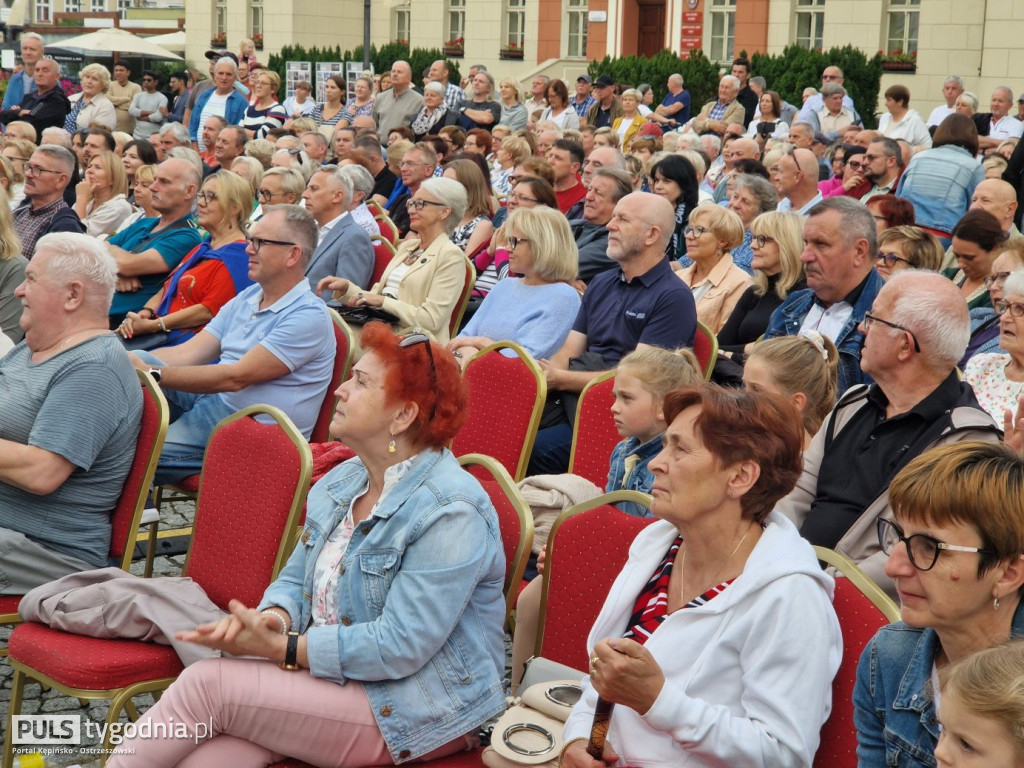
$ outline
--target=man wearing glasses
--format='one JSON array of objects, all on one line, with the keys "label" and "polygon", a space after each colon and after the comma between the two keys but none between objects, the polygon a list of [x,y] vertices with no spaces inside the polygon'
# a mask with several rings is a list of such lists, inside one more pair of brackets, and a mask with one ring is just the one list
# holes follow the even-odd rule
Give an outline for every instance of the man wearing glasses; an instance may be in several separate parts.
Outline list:
[{"label": "man wearing glasses", "polygon": [[422,182],[433,176],[437,163],[437,154],[429,143],[420,142],[406,152],[400,164],[401,182],[407,191],[397,197],[389,210],[389,215],[399,232],[400,237],[404,237],[409,232],[410,224],[410,218],[407,210],[406,203],[418,190]]},{"label": "man wearing glasses", "polygon": [[74,172],[75,156],[68,150],[55,145],[42,145],[34,152],[24,168],[25,182],[25,202],[13,211],[14,226],[20,242],[22,255],[29,259],[34,255],[36,241],[44,235],[53,232],[85,233],[85,227],[73,209],[68,206],[63,196]]},{"label": "man wearing glasses", "polygon": [[[813,123],[813,115],[821,111],[824,106],[824,101],[821,93],[816,93],[805,99],[795,122],[800,123],[804,122]],[[822,86],[828,83],[844,84],[844,73],[838,66],[829,66],[824,69],[821,78]],[[855,113],[854,101],[846,94],[843,98],[843,107]]]},{"label": "man wearing glasses", "polygon": [[967,345],[969,330],[967,304],[951,281],[934,273],[906,269],[890,278],[859,325],[865,337],[861,368],[875,383],[853,387],[843,395],[804,454],[804,471],[794,490],[776,508],[792,520],[812,544],[835,549],[854,560],[868,575],[895,597],[893,582],[882,572],[886,557],[880,548],[876,528],[877,517],[892,518],[887,487],[897,472],[915,457],[936,446],[966,440],[998,441],[1001,435],[995,423],[979,405],[969,384],[960,381],[955,368]]},{"label": "man wearing glasses", "polygon": [[901,148],[897,142],[891,139],[883,137],[872,141],[861,159],[866,163],[864,175],[868,181],[872,182],[872,187],[866,194],[861,197],[861,202],[866,202],[871,198],[878,195],[890,194],[894,192],[903,164]]},{"label": "man wearing glasses", "polygon": [[248,245],[249,277],[255,282],[222,307],[216,317],[196,336],[180,345],[132,354],[133,365],[152,373],[179,415],[169,428],[154,480],[159,484],[178,481],[200,472],[205,445],[215,425],[222,419],[253,404],[268,404],[285,410],[300,431],[308,439],[327,391],[335,356],[335,341],[327,306],[312,293],[304,273],[317,244],[317,226],[310,214],[297,206],[270,206],[251,231]]}]

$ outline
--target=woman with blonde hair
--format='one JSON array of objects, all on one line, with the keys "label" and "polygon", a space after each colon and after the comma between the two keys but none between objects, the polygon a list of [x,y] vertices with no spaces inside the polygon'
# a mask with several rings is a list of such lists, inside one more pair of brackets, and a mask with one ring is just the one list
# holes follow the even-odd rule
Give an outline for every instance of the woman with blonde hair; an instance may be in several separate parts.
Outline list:
[{"label": "woman with blonde hair", "polygon": [[512,188],[511,181],[511,175],[516,166],[532,155],[529,144],[526,140],[516,136],[509,136],[503,140],[500,148],[496,150],[491,177],[491,185],[495,195],[504,196],[509,194]]},{"label": "woman with blonde hair", "polygon": [[756,343],[746,361],[743,371],[743,383],[747,390],[780,395],[789,401],[801,415],[805,431],[804,448],[808,445],[833,407],[837,395],[838,352],[833,342],[815,331],[801,331],[800,335],[774,338]]},{"label": "woman with blonde hair", "polygon": [[605,126],[596,129],[594,133],[594,143],[595,147],[609,147],[615,149],[620,149],[619,135],[610,127]]},{"label": "woman with blonde hair", "polygon": [[110,71],[100,63],[86,65],[79,73],[82,90],[69,98],[72,107],[65,120],[63,127],[70,133],[87,128],[94,124],[103,125],[113,132],[117,121],[114,105],[106,95],[111,81]]},{"label": "woman with blonde hair", "polygon": [[357,117],[366,116],[372,116],[375,100],[373,96],[373,80],[369,75],[363,74],[357,78],[354,88],[354,98],[345,108],[342,119],[338,122],[339,126],[349,126]]},{"label": "woman with blonde hair", "polygon": [[286,110],[279,102],[277,97],[280,86],[280,76],[274,71],[262,68],[251,80],[253,96],[241,123],[249,139],[266,138],[270,131],[282,127],[288,118]]},{"label": "woman with blonde hair", "polygon": [[85,170],[85,179],[77,184],[74,210],[85,225],[87,234],[95,237],[114,234],[133,211],[131,204],[127,200],[128,184],[123,162],[114,152],[104,151],[92,156]]},{"label": "woman with blonde hair", "polygon": [[751,225],[753,259],[751,265],[754,271],[752,283],[741,296],[729,318],[718,334],[720,355],[742,365],[754,342],[764,334],[772,314],[791,292],[805,287],[803,266],[800,257],[803,250],[803,217],[794,213],[772,211],[758,216]]},{"label": "woman with blonde hair", "polygon": [[235,158],[232,162],[229,170],[247,181],[252,191],[254,201],[257,199],[260,186],[265,172],[263,166],[257,159],[243,155]]},{"label": "woman with blonde hair", "polygon": [[502,126],[507,126],[510,132],[526,128],[528,120],[527,109],[522,102],[517,82],[510,78],[502,78],[499,82],[499,103],[501,107],[499,122]]},{"label": "woman with blonde hair", "polygon": [[[0,186],[6,194],[7,199],[11,201],[10,209],[12,210],[17,207],[14,203],[11,197],[16,185],[16,174],[13,164],[5,157],[0,154]],[[22,183],[21,197],[23,200],[23,181]]]},{"label": "woman with blonde hair", "polygon": [[509,269],[519,277],[499,280],[489,292],[463,331],[448,344],[465,366],[473,354],[497,341],[516,341],[536,359],[548,358],[561,347],[570,330],[580,305],[579,293],[570,285],[577,275],[577,251],[567,219],[556,209],[539,206],[532,208],[518,208],[510,213],[504,225],[509,240]]},{"label": "woman with blonde hair", "polygon": [[642,95],[636,89],[630,88],[623,92],[620,98],[623,110],[622,115],[613,121],[612,130],[617,136],[624,151],[628,151],[633,139],[646,123],[645,119],[638,111]]},{"label": "woman with blonde hair", "polygon": [[944,259],[944,252],[937,237],[931,233],[918,227],[902,225],[886,229],[879,235],[878,248],[875,264],[876,270],[883,279],[887,280],[893,273],[905,269],[918,269],[938,272]]},{"label": "woman with blonde hair", "polygon": [[249,38],[243,38],[240,42],[238,61],[247,63],[250,69],[255,65],[259,63],[255,53],[255,44],[253,40]]},{"label": "woman with blonde hair", "polygon": [[684,232],[686,243],[686,256],[694,262],[677,273],[680,278],[692,291],[696,304],[698,320],[716,334],[720,331],[745,290],[750,284],[750,277],[734,264],[730,252],[743,241],[743,223],[734,212],[717,206],[700,206],[690,212]]},{"label": "woman with blonde hair", "polygon": [[188,254],[170,275],[162,288],[137,312],[129,312],[118,329],[127,349],[149,349],[180,344],[192,338],[240,291],[252,284],[248,274],[248,258],[243,225],[252,211],[252,193],[248,182],[230,171],[222,170],[207,177],[198,196],[198,224],[209,233],[208,237]]},{"label": "woman with blonde hair", "polygon": [[0,194],[0,329],[12,344],[3,345],[9,348],[23,339],[24,331],[19,324],[23,308],[21,301],[15,294],[15,290],[25,279],[25,269],[29,261],[21,255],[21,246],[14,228],[12,212],[9,206],[4,204],[3,196]]},{"label": "woman with blonde hair", "polygon": [[491,199],[486,181],[480,168],[475,162],[467,159],[454,159],[444,165],[443,177],[457,181],[465,188],[467,195],[467,206],[463,216],[449,235],[450,241],[469,255],[475,254],[476,250],[490,239],[493,233]]},{"label": "woman with blonde hair", "polygon": [[10,162],[14,172],[12,179],[13,183],[9,191],[9,202],[12,210],[22,203],[24,199],[24,188],[25,180],[24,167],[37,147],[34,143],[25,139],[8,138],[5,142],[2,155]]}]

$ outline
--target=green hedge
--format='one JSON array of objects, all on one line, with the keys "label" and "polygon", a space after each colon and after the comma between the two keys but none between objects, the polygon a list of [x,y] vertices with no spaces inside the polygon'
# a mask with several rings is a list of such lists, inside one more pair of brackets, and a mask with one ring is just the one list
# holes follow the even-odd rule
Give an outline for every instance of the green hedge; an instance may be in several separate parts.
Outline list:
[{"label": "green hedge", "polygon": [[[408,61],[412,70],[414,84],[418,86],[421,82],[421,73],[437,60],[446,58],[440,49],[410,49],[407,43],[392,41],[381,46],[371,45],[370,60],[376,73],[389,72],[394,61],[401,60]],[[314,74],[316,62],[363,61],[363,45],[358,46],[352,51],[342,51],[339,46],[328,48],[313,47],[308,49],[302,46],[290,45],[282,48],[280,54],[270,54],[267,66],[278,73],[282,80],[280,98],[284,97],[285,67],[287,61],[308,61],[312,63]],[[458,63],[449,59],[450,81],[458,84],[461,78]]]},{"label": "green hedge", "polygon": [[699,50],[694,52],[689,59],[682,59],[667,48],[650,58],[630,56],[614,59],[607,56],[602,61],[592,61],[588,67],[588,73],[595,79],[601,75],[610,75],[615,82],[632,84],[649,83],[654,91],[656,103],[662,101],[667,93],[667,78],[674,73],[682,74],[686,88],[691,95],[691,102],[695,110],[717,94],[718,68]]}]

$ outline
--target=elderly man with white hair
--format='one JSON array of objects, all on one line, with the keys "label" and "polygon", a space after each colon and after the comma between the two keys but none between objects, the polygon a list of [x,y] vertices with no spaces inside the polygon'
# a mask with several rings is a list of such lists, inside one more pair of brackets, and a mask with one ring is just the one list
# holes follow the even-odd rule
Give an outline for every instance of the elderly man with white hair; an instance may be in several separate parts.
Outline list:
[{"label": "elderly man with white hair", "polygon": [[203,152],[207,149],[202,136],[203,126],[210,115],[222,116],[228,124],[240,124],[248,107],[247,99],[236,91],[235,86],[238,68],[236,62],[226,56],[219,59],[216,63],[213,76],[214,86],[198,96],[190,118],[189,129],[190,138],[198,151]]},{"label": "elderly man with white hair", "polygon": [[352,185],[353,191],[352,198],[349,205],[349,213],[357,224],[372,237],[380,234],[379,226],[372,213],[364,202],[372,196],[375,183],[373,177],[367,169],[353,162],[351,164],[341,166],[339,172],[347,178]]},{"label": "elderly man with white hair", "polygon": [[928,117],[927,124],[929,128],[939,125],[946,117],[955,112],[955,107],[957,99],[964,91],[963,79],[957,75],[950,75],[945,79],[942,90],[943,96],[945,103],[934,108]]},{"label": "elderly man with white hair", "polygon": [[0,595],[23,595],[30,589],[68,574],[106,566],[111,536],[110,518],[130,468],[144,405],[140,386],[124,349],[109,331],[107,318],[117,276],[116,264],[103,243],[84,234],[56,233],[40,238],[24,281],[15,291],[24,308],[20,323],[26,339],[0,361],[0,374],[6,385],[0,388]]},{"label": "elderly man with white hair", "polygon": [[979,136],[979,147],[982,151],[995,148],[1008,139],[1020,139],[1024,133],[1024,124],[1009,113],[1014,103],[1014,92],[1007,86],[998,86],[993,90],[990,105],[990,118],[988,136]]},{"label": "elderly man with white hair", "polygon": [[731,75],[726,75],[721,78],[718,88],[718,99],[705,104],[698,116],[691,122],[691,130],[699,134],[710,133],[718,135],[724,134],[728,126],[733,123],[743,124],[745,113],[744,107],[736,100],[741,86],[739,79]]}]

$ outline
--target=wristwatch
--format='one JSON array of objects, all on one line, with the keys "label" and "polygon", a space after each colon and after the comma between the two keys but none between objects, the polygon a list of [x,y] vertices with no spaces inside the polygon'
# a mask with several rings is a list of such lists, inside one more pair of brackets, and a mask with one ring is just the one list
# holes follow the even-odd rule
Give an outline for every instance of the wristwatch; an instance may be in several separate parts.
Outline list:
[{"label": "wristwatch", "polygon": [[297,658],[298,643],[299,633],[295,631],[289,631],[287,634],[287,641],[285,659],[279,666],[284,670],[291,671],[295,671],[299,669]]},{"label": "wristwatch", "polygon": [[146,370],[153,378],[157,384],[160,384],[162,376],[162,368],[150,368]]}]

